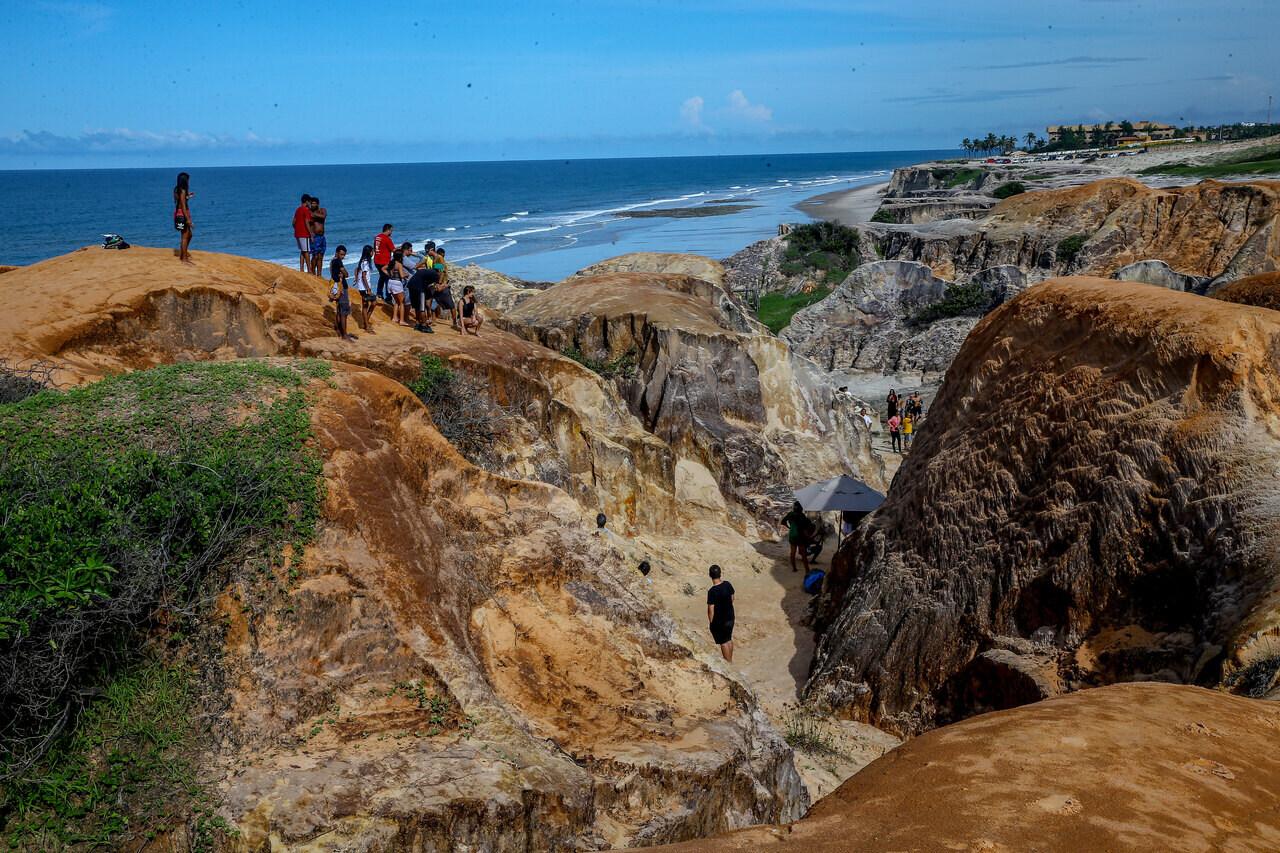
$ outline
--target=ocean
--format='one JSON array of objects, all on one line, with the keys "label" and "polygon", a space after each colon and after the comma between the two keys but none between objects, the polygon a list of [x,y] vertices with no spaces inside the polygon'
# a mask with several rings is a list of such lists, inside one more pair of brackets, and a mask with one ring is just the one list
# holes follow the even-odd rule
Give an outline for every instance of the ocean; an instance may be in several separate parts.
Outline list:
[{"label": "ocean", "polygon": [[[193,249],[229,252],[296,266],[291,219],[302,192],[318,196],[328,211],[328,251],[342,243],[353,256],[389,221],[397,242],[434,240],[446,248],[451,263],[475,262],[529,280],[556,280],[599,260],[630,251],[687,251],[722,258],[776,232],[777,224],[810,219],[792,205],[815,195],[886,179],[893,168],[953,154],[946,150],[851,153],[495,162],[192,168]],[[0,263],[24,265],[99,242],[104,233],[118,233],[132,244],[173,245],[171,190],[177,169],[106,169],[102,170],[0,171]],[[626,212],[726,205],[749,205],[735,213],[687,218],[628,218]]]}]

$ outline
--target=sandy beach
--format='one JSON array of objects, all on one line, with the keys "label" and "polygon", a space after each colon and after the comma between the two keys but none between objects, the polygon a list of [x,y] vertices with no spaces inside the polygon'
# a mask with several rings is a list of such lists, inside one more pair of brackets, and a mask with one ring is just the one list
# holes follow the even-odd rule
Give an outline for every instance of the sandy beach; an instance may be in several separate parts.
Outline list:
[{"label": "sandy beach", "polygon": [[880,205],[881,199],[889,184],[887,181],[818,195],[798,203],[794,207],[812,217],[821,220],[830,220],[849,226],[861,225],[869,221]]}]

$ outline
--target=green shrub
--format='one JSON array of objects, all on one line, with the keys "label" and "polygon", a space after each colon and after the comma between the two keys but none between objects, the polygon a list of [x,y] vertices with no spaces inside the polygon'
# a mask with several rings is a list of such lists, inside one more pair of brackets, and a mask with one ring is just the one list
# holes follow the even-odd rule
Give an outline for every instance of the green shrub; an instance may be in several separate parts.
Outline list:
[{"label": "green shrub", "polygon": [[945,188],[956,188],[962,185],[972,183],[983,176],[984,170],[976,168],[970,168],[968,169],[958,169],[950,172],[944,179],[940,177],[935,173],[935,179],[943,180]]},{"label": "green shrub", "polygon": [[993,191],[992,195],[996,198],[1002,200],[1025,192],[1026,188],[1023,183],[1015,181],[1003,184]]},{"label": "green shrub", "polygon": [[761,295],[757,319],[776,334],[788,325],[796,312],[825,298],[831,292],[831,288],[816,288],[810,293],[789,295],[778,293]]},{"label": "green shrub", "polygon": [[[44,391],[15,404],[0,405],[0,605],[0,781],[31,778],[27,770],[51,748],[66,749],[86,700],[135,662],[144,637],[182,628],[187,616],[200,612],[201,592],[230,566],[250,560],[268,565],[280,559],[285,544],[306,542],[315,530],[322,496],[321,461],[312,446],[307,380],[329,370],[324,363],[298,362],[283,366],[257,361],[172,365],[128,374],[64,392]],[[6,786],[3,813],[12,813],[14,789]]]},{"label": "green shrub", "polygon": [[564,350],[561,354],[577,362],[605,379],[624,378],[631,378],[636,374],[637,366],[636,353],[630,350],[611,360],[604,360],[591,357],[582,352],[578,347],[572,346]]},{"label": "green shrub", "polygon": [[1069,267],[1075,259],[1089,238],[1089,235],[1077,234],[1068,237],[1059,242],[1056,248],[1056,257],[1065,267]]},{"label": "green shrub", "polygon": [[31,772],[8,784],[3,792],[5,817],[1,839],[10,849],[123,848],[186,825],[193,850],[213,849],[215,841],[232,834],[228,825],[214,814],[208,793],[196,778],[195,752],[202,739],[194,713],[200,688],[195,671],[184,663],[149,660],[125,668],[103,686],[97,700],[87,709],[73,733],[59,740]]},{"label": "green shrub", "polygon": [[908,325],[918,326],[944,319],[962,316],[982,316],[991,310],[995,304],[993,296],[982,288],[980,284],[973,282],[952,285],[946,290],[942,300],[926,306],[908,318]]},{"label": "green shrub", "polygon": [[898,220],[896,215],[884,207],[879,207],[869,220],[873,222],[891,224],[898,224]]}]

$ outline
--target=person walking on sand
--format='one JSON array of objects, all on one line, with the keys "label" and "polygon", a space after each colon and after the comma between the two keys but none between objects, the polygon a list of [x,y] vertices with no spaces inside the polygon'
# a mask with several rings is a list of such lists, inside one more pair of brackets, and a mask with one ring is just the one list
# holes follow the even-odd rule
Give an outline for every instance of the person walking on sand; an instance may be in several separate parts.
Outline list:
[{"label": "person walking on sand", "polygon": [[376,303],[376,297],[372,289],[373,257],[373,246],[365,245],[357,265],[355,276],[355,286],[361,297],[361,311],[359,324],[364,331],[370,334],[375,334],[371,328],[371,319]]},{"label": "person walking on sand", "polygon": [[727,580],[723,580],[721,566],[712,564],[709,569],[709,574],[712,584],[707,593],[707,612],[710,632],[714,641],[720,648],[723,658],[728,662],[733,663],[733,644],[732,637],[735,619],[734,600],[734,588]]},{"label": "person walking on sand", "polygon": [[478,331],[483,323],[483,317],[476,302],[475,289],[474,285],[466,285],[463,290],[461,309],[461,315],[462,331],[478,336]]},{"label": "person walking on sand", "polygon": [[901,427],[901,420],[896,413],[888,421],[888,426],[890,435],[892,451],[902,453]]},{"label": "person walking on sand", "polygon": [[395,248],[392,236],[393,225],[389,223],[384,225],[381,232],[374,239],[374,246],[373,263],[378,272],[376,294],[378,298],[390,303],[391,301],[387,293],[387,286],[389,279],[387,268],[391,260]]},{"label": "person walking on sand", "polygon": [[293,231],[300,257],[299,264],[300,272],[306,273],[311,271],[311,225],[310,195],[305,193],[301,197],[301,201],[293,216]]},{"label": "person walking on sand", "polygon": [[914,419],[912,415],[908,413],[902,417],[902,426],[903,446],[906,451],[910,451],[912,444],[914,425]]},{"label": "person walking on sand", "polygon": [[791,510],[782,520],[782,524],[788,528],[788,541],[790,548],[790,564],[793,572],[798,571],[796,564],[796,557],[798,552],[807,574],[810,569],[810,565],[806,549],[813,525],[804,512],[800,503],[795,501]]},{"label": "person walking on sand", "polygon": [[327,218],[327,209],[320,206],[319,198],[312,196],[309,203],[311,236],[310,243],[311,256],[310,261],[312,274],[319,276],[322,268],[324,255],[326,251],[325,222]]},{"label": "person walking on sand", "polygon": [[195,195],[189,191],[189,173],[181,172],[177,176],[173,194],[175,208],[174,213],[174,229],[180,233],[180,243],[178,255],[181,262],[191,263],[189,247],[191,241],[193,224],[189,207],[189,200]]}]

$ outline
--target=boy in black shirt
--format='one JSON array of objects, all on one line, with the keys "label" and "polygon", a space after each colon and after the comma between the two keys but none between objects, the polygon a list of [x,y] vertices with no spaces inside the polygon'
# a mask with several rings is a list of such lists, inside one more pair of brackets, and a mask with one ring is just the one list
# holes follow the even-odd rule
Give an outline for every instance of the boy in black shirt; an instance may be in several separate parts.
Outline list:
[{"label": "boy in black shirt", "polygon": [[717,565],[712,565],[709,570],[709,575],[712,580],[712,585],[707,592],[708,617],[710,630],[714,640],[719,647],[725,660],[732,663],[733,647],[732,636],[735,618],[734,605],[734,589],[730,583],[721,579],[722,569]]}]

